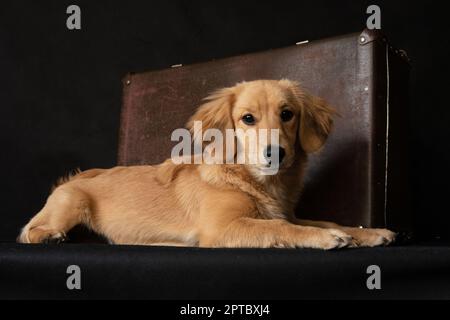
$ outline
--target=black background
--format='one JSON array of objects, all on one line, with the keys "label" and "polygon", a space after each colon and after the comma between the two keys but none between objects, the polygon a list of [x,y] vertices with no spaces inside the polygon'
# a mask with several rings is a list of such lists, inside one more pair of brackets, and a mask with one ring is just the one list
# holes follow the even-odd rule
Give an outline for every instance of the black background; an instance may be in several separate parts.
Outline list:
[{"label": "black background", "polygon": [[[407,51],[412,61],[410,113],[403,118],[410,123],[411,158],[408,164],[411,169],[411,189],[413,193],[413,210],[416,226],[421,236],[448,236],[450,232],[450,219],[447,207],[448,187],[447,173],[450,157],[448,149],[449,132],[448,75],[450,70],[448,29],[441,2],[425,1],[415,4],[409,1],[325,1],[321,0],[273,1],[96,1],[3,1],[0,5],[0,186],[0,241],[14,241],[22,225],[41,208],[55,179],[73,168],[111,167],[116,164],[117,143],[121,97],[121,78],[128,72],[164,68],[180,63],[185,64],[289,45],[307,39],[311,40],[363,30],[367,17],[365,10],[369,4],[378,4],[382,11],[382,28],[394,45]],[[82,13],[82,30],[72,32],[66,28],[66,8],[71,4],[80,5]]]}]

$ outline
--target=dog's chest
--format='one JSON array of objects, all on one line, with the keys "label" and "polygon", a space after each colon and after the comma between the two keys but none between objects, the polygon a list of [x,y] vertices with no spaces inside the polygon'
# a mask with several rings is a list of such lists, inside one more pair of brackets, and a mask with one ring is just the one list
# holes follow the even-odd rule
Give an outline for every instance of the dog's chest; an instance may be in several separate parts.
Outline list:
[{"label": "dog's chest", "polygon": [[270,198],[265,201],[258,201],[258,209],[260,213],[264,216],[268,218],[284,218],[289,215],[293,213],[295,206],[297,197],[293,194],[293,190],[288,190],[285,186],[281,185],[266,185],[266,191]]}]

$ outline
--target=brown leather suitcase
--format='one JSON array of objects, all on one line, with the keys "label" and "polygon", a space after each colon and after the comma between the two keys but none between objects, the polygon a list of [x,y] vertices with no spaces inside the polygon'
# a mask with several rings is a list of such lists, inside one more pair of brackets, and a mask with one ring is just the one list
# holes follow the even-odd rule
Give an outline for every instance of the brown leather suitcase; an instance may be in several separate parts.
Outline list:
[{"label": "brown leather suitcase", "polygon": [[334,130],[322,151],[311,157],[303,195],[298,208],[298,216],[314,219],[329,220],[348,225],[370,227],[387,227],[397,231],[409,232],[411,228],[411,214],[409,209],[407,159],[407,107],[409,63],[405,53],[392,48],[380,32],[365,29],[363,32],[266,51],[197,64],[128,75],[123,80],[124,86],[118,161],[119,165],[157,164],[169,157],[174,143],[170,139],[173,129],[184,127],[186,121],[208,93],[217,88],[233,85],[244,80],[289,78],[298,81],[311,92],[327,100],[338,112],[340,116],[336,118]]}]

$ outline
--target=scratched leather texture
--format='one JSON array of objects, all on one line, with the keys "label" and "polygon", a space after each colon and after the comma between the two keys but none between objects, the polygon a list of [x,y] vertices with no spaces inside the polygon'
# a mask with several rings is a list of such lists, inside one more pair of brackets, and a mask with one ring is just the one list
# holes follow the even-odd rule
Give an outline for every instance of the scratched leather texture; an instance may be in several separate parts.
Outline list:
[{"label": "scratched leather texture", "polygon": [[184,127],[186,121],[210,91],[246,80],[285,78],[298,81],[313,94],[323,98],[339,112],[334,129],[325,146],[320,152],[310,157],[303,195],[300,200],[297,215],[301,217],[334,221],[348,225],[371,227],[389,227],[399,231],[408,231],[410,227],[406,157],[407,138],[406,133],[408,77],[409,65],[404,54],[392,48],[381,33],[365,30],[363,32],[272,50],[162,70],[127,75],[123,80],[124,85],[118,160],[119,165],[157,164],[170,157],[171,149],[177,142],[171,142],[171,134],[174,129]]}]

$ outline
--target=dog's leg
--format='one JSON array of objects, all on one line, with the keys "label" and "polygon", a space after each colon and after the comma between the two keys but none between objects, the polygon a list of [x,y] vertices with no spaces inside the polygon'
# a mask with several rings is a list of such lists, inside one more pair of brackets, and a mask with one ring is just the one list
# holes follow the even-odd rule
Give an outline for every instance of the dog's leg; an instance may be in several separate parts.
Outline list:
[{"label": "dog's leg", "polygon": [[342,226],[332,222],[318,221],[307,220],[299,219],[294,218],[292,222],[298,225],[307,226],[312,226],[322,228],[328,228],[339,229],[352,236],[355,242],[351,246],[371,247],[383,245],[387,245],[391,243],[395,240],[396,234],[388,229],[385,229],[359,228]]},{"label": "dog's leg", "polygon": [[199,246],[212,247],[242,247],[265,248],[271,247],[292,248],[298,247],[303,248],[333,249],[348,246],[352,240],[351,236],[342,231],[335,229],[326,229],[294,225],[284,220],[278,219],[267,220],[250,218],[245,217],[236,219],[227,225],[221,233],[217,233],[217,237],[210,237],[207,239],[200,239]]},{"label": "dog's leg", "polygon": [[42,210],[30,220],[30,222],[23,228],[18,240],[20,243],[58,243],[66,240],[66,233],[76,225],[89,219],[90,210],[88,197],[80,190],[66,185],[62,185],[56,189],[49,197],[46,204]]}]

